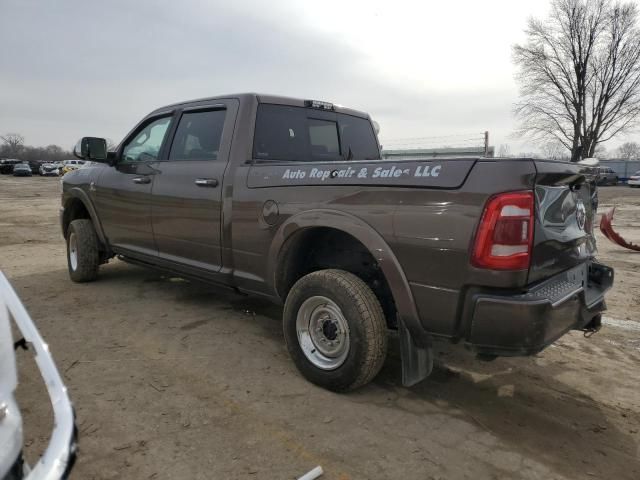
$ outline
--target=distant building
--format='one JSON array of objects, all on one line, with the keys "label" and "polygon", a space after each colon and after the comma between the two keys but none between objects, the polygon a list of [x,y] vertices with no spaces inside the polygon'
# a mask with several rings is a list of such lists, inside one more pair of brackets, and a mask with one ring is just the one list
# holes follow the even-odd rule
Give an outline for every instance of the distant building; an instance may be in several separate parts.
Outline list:
[{"label": "distant building", "polygon": [[600,167],[608,167],[613,169],[617,174],[620,180],[623,181],[627,180],[629,176],[633,175],[635,172],[640,171],[640,160],[609,159],[604,159],[600,160]]},{"label": "distant building", "polygon": [[495,155],[495,146],[488,146],[485,153],[485,146],[477,146],[475,147],[435,148],[419,148],[382,150],[382,157],[385,159],[404,159],[413,160],[428,159],[444,157],[488,157],[493,158]]}]

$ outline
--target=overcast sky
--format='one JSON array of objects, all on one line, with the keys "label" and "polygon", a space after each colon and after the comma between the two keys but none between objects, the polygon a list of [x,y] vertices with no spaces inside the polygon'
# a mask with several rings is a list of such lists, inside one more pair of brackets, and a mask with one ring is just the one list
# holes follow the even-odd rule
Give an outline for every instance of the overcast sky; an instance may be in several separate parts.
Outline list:
[{"label": "overcast sky", "polygon": [[518,95],[511,58],[511,45],[521,41],[527,17],[546,15],[548,0],[384,1],[323,0],[314,2],[290,0],[174,1],[0,0],[0,133],[15,132],[23,134],[30,145],[58,144],[68,148],[82,135],[109,137],[118,142],[142,116],[162,105],[182,100],[235,92],[254,91],[330,101],[369,112],[380,124],[382,144],[408,137],[460,136],[441,140],[445,145],[489,130],[492,144],[510,143],[513,153],[533,148],[508,137],[514,130],[512,107]]}]

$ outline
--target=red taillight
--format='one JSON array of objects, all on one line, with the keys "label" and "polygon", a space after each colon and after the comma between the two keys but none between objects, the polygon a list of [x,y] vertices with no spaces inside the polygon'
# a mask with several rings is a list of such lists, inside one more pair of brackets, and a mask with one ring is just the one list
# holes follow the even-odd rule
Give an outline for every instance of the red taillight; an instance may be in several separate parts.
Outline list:
[{"label": "red taillight", "polygon": [[490,198],[485,207],[476,237],[472,255],[472,264],[477,267],[498,270],[523,270],[529,268],[534,226],[534,197],[532,191],[514,192],[500,194]]}]

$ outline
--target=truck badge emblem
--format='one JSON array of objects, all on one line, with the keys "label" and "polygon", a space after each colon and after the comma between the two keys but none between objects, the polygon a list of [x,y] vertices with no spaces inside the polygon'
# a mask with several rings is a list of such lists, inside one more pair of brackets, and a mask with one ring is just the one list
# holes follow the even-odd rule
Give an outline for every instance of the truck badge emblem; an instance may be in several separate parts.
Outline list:
[{"label": "truck badge emblem", "polygon": [[586,221],[586,210],[583,201],[579,198],[576,203],[576,219],[579,229],[584,230]]}]

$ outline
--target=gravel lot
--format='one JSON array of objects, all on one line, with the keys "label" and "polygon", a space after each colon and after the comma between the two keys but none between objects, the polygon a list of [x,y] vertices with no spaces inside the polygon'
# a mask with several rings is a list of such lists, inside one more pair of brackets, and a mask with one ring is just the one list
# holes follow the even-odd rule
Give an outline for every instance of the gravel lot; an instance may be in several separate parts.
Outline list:
[{"label": "gravel lot", "polygon": [[[599,234],[600,260],[616,268],[616,284],[610,297],[605,329],[589,339],[574,331],[538,356],[479,363],[461,347],[439,345],[439,365],[430,379],[410,389],[400,385],[399,352],[394,346],[381,374],[371,385],[349,394],[333,394],[307,383],[298,374],[285,349],[277,306],[112,260],[93,284],[74,285],[67,276],[64,243],[58,227],[59,179],[0,177],[0,267],[9,277],[49,345],[68,386],[77,411],[81,450],[72,479],[233,479],[237,478],[294,479],[319,464],[326,470],[325,479],[460,479],[536,478],[545,479],[640,479],[640,255],[613,245]],[[18,398],[25,412],[27,456],[32,459],[45,448],[51,423],[46,394],[29,353],[19,352],[21,382]],[[640,189],[609,187],[601,189],[601,210],[618,203],[616,227],[625,235],[640,244]]]}]

